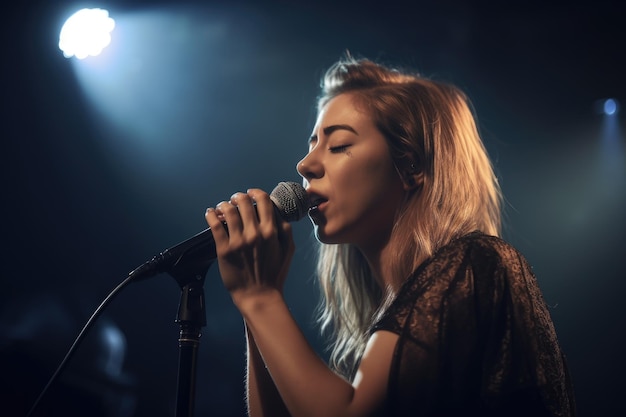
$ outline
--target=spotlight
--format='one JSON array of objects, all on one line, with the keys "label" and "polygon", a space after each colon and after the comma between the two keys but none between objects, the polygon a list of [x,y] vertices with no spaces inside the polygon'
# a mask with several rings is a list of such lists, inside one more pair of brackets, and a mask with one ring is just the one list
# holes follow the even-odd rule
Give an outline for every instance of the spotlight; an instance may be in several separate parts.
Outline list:
[{"label": "spotlight", "polygon": [[609,115],[613,115],[617,113],[619,109],[619,105],[617,101],[617,100],[610,98],[606,100],[605,99],[603,106],[603,110],[604,114]]},{"label": "spotlight", "polygon": [[110,32],[115,28],[115,21],[110,17],[107,10],[97,8],[95,9],[81,9],[68,18],[61,30],[59,40],[59,47],[67,59],[74,56],[78,59],[83,59],[89,56],[98,56],[104,48],[109,45],[111,39]]}]

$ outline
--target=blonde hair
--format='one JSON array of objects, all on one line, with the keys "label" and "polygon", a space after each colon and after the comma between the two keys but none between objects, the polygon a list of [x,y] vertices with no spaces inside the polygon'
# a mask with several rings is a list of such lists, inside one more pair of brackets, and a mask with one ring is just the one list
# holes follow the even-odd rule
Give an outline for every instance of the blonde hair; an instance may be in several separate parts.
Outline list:
[{"label": "blonde hair", "polygon": [[394,281],[390,289],[380,290],[367,263],[357,248],[348,244],[330,245],[320,244],[317,270],[323,296],[319,319],[323,332],[330,331],[334,340],[331,353],[331,365],[346,376],[353,373],[367,341],[370,326],[394,293],[419,265],[452,240],[475,230],[498,236],[500,232],[501,192],[486,150],[480,138],[471,106],[465,94],[453,85],[427,79],[416,74],[404,73],[364,59],[358,60],[348,57],[329,67],[322,81],[322,94],[318,102],[319,110],[336,96],[348,92],[357,98],[357,103],[370,114],[376,126],[388,141],[392,157],[399,171],[410,166],[423,174],[423,181],[417,191],[410,194],[398,211],[389,243]]}]

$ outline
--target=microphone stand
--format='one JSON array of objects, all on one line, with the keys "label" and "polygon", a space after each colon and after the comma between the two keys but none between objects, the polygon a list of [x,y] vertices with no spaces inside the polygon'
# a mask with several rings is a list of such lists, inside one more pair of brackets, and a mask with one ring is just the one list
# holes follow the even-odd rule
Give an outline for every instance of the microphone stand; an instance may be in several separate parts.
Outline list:
[{"label": "microphone stand", "polygon": [[[206,275],[214,260],[210,259],[206,256],[198,256],[196,252],[207,250],[207,246],[203,245],[190,249],[184,253],[165,271],[176,280],[181,289],[181,296],[177,316],[175,322],[179,323],[180,328],[179,339],[179,356],[177,386],[176,417],[190,417],[194,416],[196,380],[197,356],[202,327],[206,326],[206,313],[204,291],[203,287]],[[206,244],[214,247],[214,241]]]},{"label": "microphone stand", "polygon": [[[209,237],[212,232],[208,229],[156,256],[130,273],[137,281],[162,272],[166,272],[175,278],[181,289],[181,297],[176,322],[180,324],[179,346],[178,385],[176,408],[176,417],[192,417],[194,412],[197,356],[202,327],[206,326],[206,315],[203,285],[207,273],[214,260],[210,258],[210,254],[216,254],[215,242]],[[275,187],[270,196],[275,205],[274,207],[278,216],[287,221],[296,221],[304,217],[311,204],[302,185],[292,182],[281,182]]]}]

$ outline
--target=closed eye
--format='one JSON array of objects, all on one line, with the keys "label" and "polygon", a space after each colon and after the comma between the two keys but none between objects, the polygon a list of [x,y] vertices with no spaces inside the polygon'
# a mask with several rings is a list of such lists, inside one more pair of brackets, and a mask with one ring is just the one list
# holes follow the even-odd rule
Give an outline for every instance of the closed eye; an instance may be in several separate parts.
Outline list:
[{"label": "closed eye", "polygon": [[348,151],[346,150],[352,145],[342,145],[338,146],[330,147],[329,150],[332,153],[340,153]]}]

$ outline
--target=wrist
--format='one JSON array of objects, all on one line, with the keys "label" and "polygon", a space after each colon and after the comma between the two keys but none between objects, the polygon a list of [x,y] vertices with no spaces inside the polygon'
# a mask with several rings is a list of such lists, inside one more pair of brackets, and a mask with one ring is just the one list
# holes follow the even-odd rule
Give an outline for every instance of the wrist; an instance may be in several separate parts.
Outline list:
[{"label": "wrist", "polygon": [[259,314],[279,304],[284,304],[284,299],[282,293],[277,289],[268,289],[261,291],[256,291],[252,292],[246,291],[239,291],[231,293],[231,297],[235,305],[245,319],[250,316]]}]

